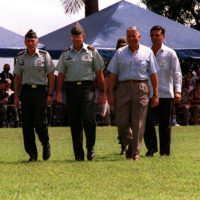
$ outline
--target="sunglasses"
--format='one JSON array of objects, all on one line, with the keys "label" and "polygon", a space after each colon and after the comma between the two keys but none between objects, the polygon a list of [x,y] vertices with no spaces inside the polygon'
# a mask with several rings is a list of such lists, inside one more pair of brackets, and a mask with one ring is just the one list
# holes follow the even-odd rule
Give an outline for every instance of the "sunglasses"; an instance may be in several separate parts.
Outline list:
[{"label": "sunglasses", "polygon": [[81,39],[82,37],[82,35],[77,35],[79,36],[71,36],[72,41],[73,40],[77,39]]},{"label": "sunglasses", "polygon": [[155,37],[153,36],[158,37],[162,34],[151,34],[150,37]]}]

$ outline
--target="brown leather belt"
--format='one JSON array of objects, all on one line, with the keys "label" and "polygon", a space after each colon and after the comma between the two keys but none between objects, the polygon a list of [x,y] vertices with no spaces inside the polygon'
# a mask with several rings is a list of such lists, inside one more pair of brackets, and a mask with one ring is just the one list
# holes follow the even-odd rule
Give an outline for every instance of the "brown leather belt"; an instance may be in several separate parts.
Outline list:
[{"label": "brown leather belt", "polygon": [[148,81],[146,80],[123,80],[125,81],[120,81],[120,83],[143,83]]}]

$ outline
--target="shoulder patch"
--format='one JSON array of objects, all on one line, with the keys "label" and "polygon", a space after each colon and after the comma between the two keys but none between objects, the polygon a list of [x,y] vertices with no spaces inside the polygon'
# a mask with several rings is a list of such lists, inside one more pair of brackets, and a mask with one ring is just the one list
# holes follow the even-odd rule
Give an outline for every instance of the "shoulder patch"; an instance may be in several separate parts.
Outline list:
[{"label": "shoulder patch", "polygon": [[69,47],[64,50],[66,51],[70,51],[72,49]]},{"label": "shoulder patch", "polygon": [[91,46],[87,46],[87,48],[91,50],[95,50],[95,48]]},{"label": "shoulder patch", "polygon": [[47,51],[39,49],[40,54],[41,53],[45,53],[46,55]]},{"label": "shoulder patch", "polygon": [[18,53],[17,56],[21,55],[25,53],[25,51],[22,51]]}]

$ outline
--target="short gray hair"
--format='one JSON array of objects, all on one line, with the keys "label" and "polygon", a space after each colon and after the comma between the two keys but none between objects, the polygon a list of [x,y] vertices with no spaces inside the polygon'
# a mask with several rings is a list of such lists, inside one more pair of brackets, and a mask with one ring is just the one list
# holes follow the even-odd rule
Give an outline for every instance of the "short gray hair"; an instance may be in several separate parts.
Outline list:
[{"label": "short gray hair", "polygon": [[139,34],[140,34],[138,27],[134,26],[130,26],[132,27],[127,28],[126,33],[130,30],[133,30]]}]

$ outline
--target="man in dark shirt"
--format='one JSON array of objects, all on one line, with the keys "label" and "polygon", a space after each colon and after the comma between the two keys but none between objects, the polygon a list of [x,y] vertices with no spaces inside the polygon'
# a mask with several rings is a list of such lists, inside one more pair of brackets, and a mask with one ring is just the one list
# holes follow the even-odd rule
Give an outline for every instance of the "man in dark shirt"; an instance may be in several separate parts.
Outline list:
[{"label": "man in dark shirt", "polygon": [[10,79],[12,84],[11,83],[11,88],[13,91],[14,87],[14,77],[10,72],[9,74],[10,69],[10,65],[9,64],[5,64],[3,68],[3,70],[0,74],[0,78],[5,79],[7,78]]},{"label": "man in dark shirt", "polygon": [[8,98],[5,97],[6,92],[5,94],[5,92],[7,83],[5,79],[0,79],[0,128],[3,127],[3,122],[7,121],[6,120],[5,118],[6,114],[6,110],[4,104],[7,103],[8,99]]}]

